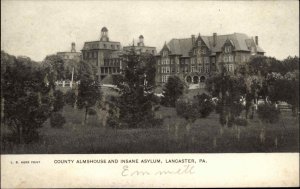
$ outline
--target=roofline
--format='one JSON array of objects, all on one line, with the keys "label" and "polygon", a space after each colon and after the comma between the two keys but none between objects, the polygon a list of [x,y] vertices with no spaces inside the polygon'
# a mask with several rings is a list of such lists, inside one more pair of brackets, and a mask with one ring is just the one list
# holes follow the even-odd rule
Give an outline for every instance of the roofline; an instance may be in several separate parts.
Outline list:
[{"label": "roofline", "polygon": [[[100,42],[105,42],[103,41],[99,41],[101,40],[97,41],[87,41],[83,43],[87,43]],[[119,43],[121,42],[113,41],[105,41],[108,42],[115,43]]]},{"label": "roofline", "polygon": [[155,48],[157,47],[147,46],[123,46],[123,48],[130,47],[144,47],[151,48]]},{"label": "roofline", "polygon": [[67,52],[56,52],[59,53],[82,53],[78,51],[79,52],[69,52],[65,51]]}]

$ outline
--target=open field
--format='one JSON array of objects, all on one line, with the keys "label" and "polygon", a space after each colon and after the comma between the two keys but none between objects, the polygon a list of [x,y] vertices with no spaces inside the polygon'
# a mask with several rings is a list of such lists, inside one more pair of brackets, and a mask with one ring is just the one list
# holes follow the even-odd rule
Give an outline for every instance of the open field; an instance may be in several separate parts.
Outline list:
[{"label": "open field", "polygon": [[[51,128],[49,122],[45,123],[43,128],[40,129],[40,141],[36,143],[17,145],[7,141],[2,141],[2,153],[15,154],[35,154],[90,153],[187,153],[252,152],[299,152],[299,123],[297,118],[291,116],[291,112],[282,112],[280,122],[273,125],[265,125],[266,129],[266,135],[265,142],[261,143],[259,138],[260,132],[262,126],[259,122],[256,116],[250,121],[246,127],[239,127],[240,132],[236,127],[228,128],[223,128],[223,134],[220,133],[219,115],[213,113],[208,117],[204,119],[198,119],[190,128],[186,126],[185,121],[177,116],[174,108],[161,107],[157,114],[163,118],[164,122],[162,126],[156,128],[140,129],[122,129],[116,130],[102,126],[101,121],[97,116],[90,116],[87,125],[82,125],[83,116],[83,112],[66,106],[63,113],[67,122],[62,129],[55,128]],[[2,135],[7,135],[7,129],[2,127]],[[277,136],[277,147],[275,140]],[[285,128],[282,126],[284,122]]]}]

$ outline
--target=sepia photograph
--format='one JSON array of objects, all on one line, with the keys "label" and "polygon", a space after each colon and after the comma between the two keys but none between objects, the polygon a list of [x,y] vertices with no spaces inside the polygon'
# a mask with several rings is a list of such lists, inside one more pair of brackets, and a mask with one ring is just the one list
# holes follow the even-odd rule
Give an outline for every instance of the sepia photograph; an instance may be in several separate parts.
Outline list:
[{"label": "sepia photograph", "polygon": [[[27,162],[40,161],[37,157],[43,157],[50,154],[57,155],[98,155],[118,158],[109,163],[125,163],[121,170],[121,175],[131,175],[127,163],[146,163],[140,160],[128,159],[117,159],[123,155],[139,154],[143,157],[158,155],[168,158],[167,160],[153,159],[145,162],[156,164],[181,163],[186,166],[173,174],[190,174],[194,171],[191,165],[208,162],[204,159],[183,159],[175,154],[196,155],[203,154],[212,155],[241,154],[293,154],[299,157],[299,1],[293,1],[138,1],[91,1],[69,0],[58,1],[18,0],[2,0],[1,5],[1,157],[12,164],[22,161],[9,159],[10,155],[39,155]],[[53,164],[90,163],[85,159],[53,159]],[[97,159],[93,163],[102,164],[108,161]],[[167,174],[174,173],[168,169]]]}]

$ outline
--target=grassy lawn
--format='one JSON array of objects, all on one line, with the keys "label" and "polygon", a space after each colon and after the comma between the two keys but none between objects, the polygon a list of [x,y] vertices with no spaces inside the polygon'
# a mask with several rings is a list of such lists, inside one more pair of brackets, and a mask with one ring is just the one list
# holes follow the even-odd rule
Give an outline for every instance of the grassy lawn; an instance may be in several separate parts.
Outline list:
[{"label": "grassy lawn", "polygon": [[[261,144],[259,136],[262,125],[259,122],[256,116],[250,121],[246,127],[239,127],[240,131],[235,127],[229,128],[223,128],[223,134],[220,133],[219,115],[213,113],[206,118],[197,120],[188,128],[184,119],[178,118],[174,108],[161,107],[156,116],[164,118],[164,122],[161,127],[145,129],[123,129],[115,130],[111,128],[102,126],[100,117],[96,115],[89,117],[87,126],[82,124],[84,114],[82,111],[66,106],[63,112],[67,122],[62,129],[55,128],[51,128],[49,122],[46,122],[40,130],[40,141],[35,143],[17,145],[6,141],[2,141],[2,153],[31,154],[44,154],[48,153],[52,154],[69,153],[203,153],[236,152],[299,152],[299,123],[297,119],[291,116],[291,112],[282,112],[280,122],[272,125],[265,125],[266,129],[266,133],[265,142]],[[277,147],[274,143],[277,136]],[[285,128],[281,125],[283,120]],[[2,127],[2,130],[6,131],[8,130]],[[8,132],[2,132],[3,136]],[[240,132],[240,136],[238,138],[238,132]]]}]

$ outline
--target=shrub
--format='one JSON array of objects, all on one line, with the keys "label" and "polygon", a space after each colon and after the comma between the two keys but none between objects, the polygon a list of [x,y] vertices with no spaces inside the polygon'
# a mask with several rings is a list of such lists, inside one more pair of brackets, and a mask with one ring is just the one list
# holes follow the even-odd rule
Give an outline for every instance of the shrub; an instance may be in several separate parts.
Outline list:
[{"label": "shrub", "polygon": [[66,122],[65,118],[59,113],[54,112],[53,114],[52,112],[50,119],[50,123],[51,127],[56,128],[62,128],[62,127]]},{"label": "shrub", "polygon": [[107,120],[107,125],[110,127],[115,128],[119,128],[120,125],[119,122],[118,118],[115,116],[109,116]]},{"label": "shrub", "polygon": [[257,109],[258,116],[263,122],[270,123],[275,123],[279,120],[279,116],[280,112],[279,109],[276,109],[275,105],[269,104],[261,104],[259,105],[258,106],[258,111]]},{"label": "shrub", "polygon": [[74,90],[68,90],[65,95],[65,100],[66,104],[71,105],[73,107],[74,107],[76,100],[76,95]]},{"label": "shrub", "polygon": [[53,111],[56,112],[62,109],[64,105],[65,101],[63,92],[59,90],[55,90],[53,94],[54,98],[53,109],[54,107]]},{"label": "shrub", "polygon": [[200,95],[198,95],[194,97],[197,102],[198,106],[198,111],[200,114],[202,118],[204,118],[208,116],[214,109],[214,104],[210,96],[207,95],[204,93]]},{"label": "shrub", "polygon": [[95,109],[91,108],[89,108],[88,111],[88,115],[96,115],[97,113]]},{"label": "shrub", "polygon": [[179,116],[184,118],[189,121],[193,122],[194,121],[199,117],[200,117],[199,112],[198,105],[192,102],[185,100],[187,101],[182,100],[178,100],[176,103],[176,111]]},{"label": "shrub", "polygon": [[241,126],[247,126],[248,123],[246,119],[242,118],[236,118],[234,122],[236,125]]}]

